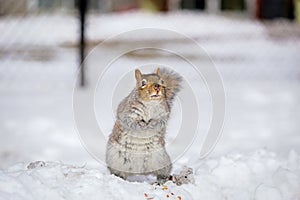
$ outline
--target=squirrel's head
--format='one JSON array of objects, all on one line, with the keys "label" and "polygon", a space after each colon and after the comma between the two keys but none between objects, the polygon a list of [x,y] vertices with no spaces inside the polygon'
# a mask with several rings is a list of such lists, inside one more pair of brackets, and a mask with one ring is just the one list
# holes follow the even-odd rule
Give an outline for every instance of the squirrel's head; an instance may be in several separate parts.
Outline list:
[{"label": "squirrel's head", "polygon": [[135,70],[136,86],[138,89],[138,94],[142,101],[159,101],[165,99],[165,88],[164,81],[160,76],[160,69],[158,68],[155,73],[149,74],[142,74],[140,70],[138,69]]}]

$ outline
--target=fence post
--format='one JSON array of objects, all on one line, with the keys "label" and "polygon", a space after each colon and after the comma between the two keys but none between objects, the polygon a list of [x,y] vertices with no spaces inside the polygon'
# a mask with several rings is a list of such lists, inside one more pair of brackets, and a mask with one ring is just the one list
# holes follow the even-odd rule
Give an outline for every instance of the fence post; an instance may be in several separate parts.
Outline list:
[{"label": "fence post", "polygon": [[87,1],[89,0],[79,0],[79,7],[78,5],[80,16],[80,40],[79,44],[80,60],[80,86],[83,87],[86,85],[85,76],[85,68],[84,64],[85,54],[85,45],[86,47],[85,40],[85,23],[87,7]]}]

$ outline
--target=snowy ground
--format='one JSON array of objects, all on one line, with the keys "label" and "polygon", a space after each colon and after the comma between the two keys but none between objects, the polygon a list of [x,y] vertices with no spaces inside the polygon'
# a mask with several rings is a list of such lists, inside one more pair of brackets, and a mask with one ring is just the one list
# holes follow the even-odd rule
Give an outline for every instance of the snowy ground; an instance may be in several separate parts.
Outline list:
[{"label": "snowy ground", "polygon": [[261,150],[249,155],[236,154],[215,159],[207,159],[198,163],[198,165],[193,167],[195,171],[195,184],[191,184],[179,186],[169,182],[162,186],[152,185],[146,182],[139,183],[135,182],[128,182],[110,175],[106,170],[92,169],[82,166],[67,165],[59,162],[37,162],[29,165],[19,164],[0,172],[0,184],[1,188],[0,195],[0,200],[17,199],[43,199],[47,200],[58,199],[108,199],[117,200],[121,199],[152,200],[163,200],[172,199],[176,200],[207,199],[217,200],[226,199],[242,199],[246,200],[255,199],[260,200],[271,199],[275,200],[286,199],[299,199],[300,195],[299,191],[300,185],[299,181],[300,171],[300,157],[293,151],[284,159],[280,158],[273,153]]},{"label": "snowy ground", "polygon": [[[88,195],[88,199],[98,198],[107,199],[147,199],[146,194],[157,199],[167,199],[166,195],[174,194],[174,198],[195,199],[300,199],[300,156],[300,139],[299,135],[300,101],[299,87],[300,71],[300,51],[299,25],[283,22],[276,24],[264,24],[243,18],[223,17],[191,13],[176,13],[165,15],[155,15],[139,13],[120,14],[94,15],[90,16],[88,24],[88,37],[92,43],[96,43],[116,34],[138,28],[149,27],[164,28],[185,34],[195,39],[208,53],[223,77],[227,100],[226,121],[222,136],[213,152],[205,160],[197,160],[187,164],[194,168],[196,185],[175,186],[169,182],[167,191],[144,183],[128,183],[108,174],[104,166],[98,164],[83,148],[74,128],[72,108],[72,91],[77,70],[77,50],[73,47],[78,36],[77,18],[69,15],[47,15],[19,17],[0,17],[0,95],[0,169],[0,199],[83,199]],[[121,45],[129,45],[133,42],[144,40],[161,42],[164,48],[177,46],[183,55],[199,64],[207,64],[207,58],[196,54],[186,43],[169,38],[161,39],[159,35],[134,36],[128,40],[105,47],[108,53],[112,52]],[[157,63],[168,61],[176,65],[176,58],[164,57],[160,54],[149,54],[145,53],[128,56],[122,59],[126,65],[133,64],[138,67],[150,59]],[[27,170],[28,163],[38,160],[47,161],[45,166]],[[105,129],[109,130],[113,122],[113,117],[107,120]],[[182,167],[182,163],[176,163],[175,171]],[[93,59],[92,64],[101,61],[101,55],[98,59]],[[204,109],[203,113],[209,115],[209,110]],[[279,33],[275,27],[282,26]],[[203,107],[210,104],[204,100]],[[190,155],[184,155],[188,161]]]}]

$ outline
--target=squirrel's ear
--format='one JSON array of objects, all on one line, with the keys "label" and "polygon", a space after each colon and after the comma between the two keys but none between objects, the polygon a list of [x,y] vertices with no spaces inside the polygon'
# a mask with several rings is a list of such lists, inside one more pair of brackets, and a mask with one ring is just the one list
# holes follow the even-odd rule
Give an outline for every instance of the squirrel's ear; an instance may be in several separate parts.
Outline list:
[{"label": "squirrel's ear", "polygon": [[138,69],[136,69],[135,72],[135,77],[137,81],[141,81],[142,77],[142,74],[140,70]]},{"label": "squirrel's ear", "polygon": [[156,74],[160,76],[160,68],[157,68],[156,73]]}]

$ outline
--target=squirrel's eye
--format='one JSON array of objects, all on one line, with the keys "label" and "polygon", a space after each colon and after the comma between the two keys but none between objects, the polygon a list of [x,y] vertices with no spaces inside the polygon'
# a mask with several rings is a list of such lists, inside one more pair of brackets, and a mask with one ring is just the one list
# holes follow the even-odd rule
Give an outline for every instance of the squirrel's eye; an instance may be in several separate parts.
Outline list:
[{"label": "squirrel's eye", "polygon": [[147,81],[146,80],[142,80],[142,87],[145,87],[147,83]]},{"label": "squirrel's eye", "polygon": [[161,84],[164,84],[164,80],[161,80]]}]

